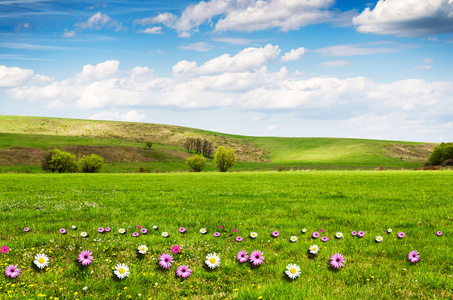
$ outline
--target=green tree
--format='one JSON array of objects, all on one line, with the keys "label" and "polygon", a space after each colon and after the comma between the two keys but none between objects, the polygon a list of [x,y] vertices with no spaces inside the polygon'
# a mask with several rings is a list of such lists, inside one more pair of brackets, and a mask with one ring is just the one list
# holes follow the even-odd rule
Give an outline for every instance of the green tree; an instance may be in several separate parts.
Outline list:
[{"label": "green tree", "polygon": [[229,169],[233,167],[236,161],[236,156],[234,152],[234,150],[229,147],[226,150],[223,146],[219,146],[215,154],[214,159],[215,162],[220,172],[227,172],[228,170]]},{"label": "green tree", "polygon": [[187,164],[192,171],[197,172],[201,172],[204,168],[206,164],[206,159],[202,156],[204,155],[195,154],[191,157],[187,158],[185,163]]},{"label": "green tree", "polygon": [[442,143],[434,149],[430,156],[428,160],[428,163],[432,165],[440,165],[445,161],[449,159],[453,159],[453,142],[449,142],[451,143]]},{"label": "green tree", "polygon": [[49,152],[45,157],[43,161],[41,166],[43,170],[54,172],[62,173],[67,172],[77,172],[78,168],[75,156],[63,151],[59,149],[55,149]]},{"label": "green tree", "polygon": [[146,145],[146,148],[147,146],[150,150],[153,145],[153,142],[149,141],[147,141],[145,145]]},{"label": "green tree", "polygon": [[96,173],[100,171],[101,168],[102,170],[103,164],[103,158],[95,154],[91,154],[90,156],[85,156],[85,155],[79,160],[78,164],[81,171],[81,172],[86,173]]}]

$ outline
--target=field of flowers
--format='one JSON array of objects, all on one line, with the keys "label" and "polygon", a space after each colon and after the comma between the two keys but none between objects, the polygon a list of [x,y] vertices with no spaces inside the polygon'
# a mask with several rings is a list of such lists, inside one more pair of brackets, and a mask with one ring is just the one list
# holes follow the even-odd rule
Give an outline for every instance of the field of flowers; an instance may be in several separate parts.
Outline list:
[{"label": "field of flowers", "polygon": [[453,298],[453,241],[453,171],[406,171],[362,172],[318,171],[304,172],[136,174],[0,174],[0,264],[3,269],[0,284],[0,299],[299,299],[313,297],[324,299]]}]

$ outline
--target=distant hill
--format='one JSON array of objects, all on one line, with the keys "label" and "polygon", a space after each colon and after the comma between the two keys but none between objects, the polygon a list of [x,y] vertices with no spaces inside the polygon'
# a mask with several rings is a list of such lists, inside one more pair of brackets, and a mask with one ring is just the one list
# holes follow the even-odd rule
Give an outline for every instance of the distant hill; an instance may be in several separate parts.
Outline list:
[{"label": "distant hill", "polygon": [[[372,169],[379,167],[394,169],[420,167],[437,144],[426,143],[337,138],[292,138],[240,136],[170,125],[142,123],[51,118],[11,116],[0,116],[0,172],[40,172],[40,162],[46,151],[56,147],[80,157],[94,153],[103,157],[106,164],[102,172],[136,172],[140,171],[154,172],[187,170],[184,164],[185,159],[191,155],[183,146],[187,138],[199,138],[209,140],[215,149],[220,145],[233,147],[238,158],[235,170],[298,169]],[[207,171],[217,170],[212,160],[208,157]],[[145,141],[151,141],[155,144],[150,150],[145,147]]]}]

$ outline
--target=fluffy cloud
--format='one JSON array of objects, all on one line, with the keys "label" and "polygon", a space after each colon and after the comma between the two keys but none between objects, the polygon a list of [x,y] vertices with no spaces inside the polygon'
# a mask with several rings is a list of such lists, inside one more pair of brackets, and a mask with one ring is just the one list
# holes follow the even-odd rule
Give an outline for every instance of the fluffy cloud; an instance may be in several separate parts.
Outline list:
[{"label": "fluffy cloud", "polygon": [[379,0],[374,9],[367,8],[359,15],[353,18],[353,22],[359,32],[386,35],[407,36],[411,37],[416,36],[433,35],[442,33],[453,32],[453,0],[447,0]]},{"label": "fluffy cloud", "polygon": [[155,26],[157,27],[147,28],[145,29],[140,31],[141,33],[152,34],[162,34],[162,27],[160,26]]},{"label": "fluffy cloud", "polygon": [[306,53],[306,49],[303,47],[300,48],[291,50],[290,52],[286,53],[285,54],[281,59],[282,62],[285,62],[297,60],[301,57]]},{"label": "fluffy cloud", "polygon": [[47,76],[39,75],[35,75],[33,70],[27,69],[23,69],[16,67],[7,67],[0,64],[0,87],[10,87],[19,86],[25,84],[25,83],[30,84],[44,84],[53,80]]},{"label": "fluffy cloud", "polygon": [[108,78],[118,72],[119,65],[119,61],[114,60],[111,60],[100,63],[95,66],[89,64],[84,66],[82,72],[77,74],[74,79],[78,83],[84,83],[102,79]]},{"label": "fluffy cloud", "polygon": [[99,12],[98,12],[92,16],[85,22],[83,22],[75,24],[75,27],[82,29],[94,29],[98,30],[108,24],[111,19],[110,17]]}]

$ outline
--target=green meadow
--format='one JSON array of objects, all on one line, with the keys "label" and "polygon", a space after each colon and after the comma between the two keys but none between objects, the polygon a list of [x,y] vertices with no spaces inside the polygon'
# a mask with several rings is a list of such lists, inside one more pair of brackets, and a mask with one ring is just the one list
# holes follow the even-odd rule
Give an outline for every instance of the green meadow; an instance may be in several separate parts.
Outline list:
[{"label": "green meadow", "polygon": [[[453,297],[453,241],[453,171],[294,171],[290,172],[188,173],[153,174],[0,174],[0,228],[1,246],[9,246],[9,252],[0,255],[0,263],[4,268],[11,264],[18,265],[22,272],[18,278],[3,277],[0,286],[0,299],[289,299],[445,299]],[[239,250],[264,252],[265,260],[261,266],[237,263],[235,256]],[[157,256],[169,252],[174,245],[180,246],[181,252],[173,255],[176,262],[168,271],[158,267]],[[210,252],[217,252],[222,260],[219,268],[211,270],[204,263],[205,257]],[[335,253],[344,254],[346,261],[345,266],[337,271],[329,266],[329,257]],[[43,252],[51,259],[48,268],[40,270],[33,265],[33,256]],[[83,250],[92,251],[95,259],[91,265],[82,268],[76,257]],[[295,263],[301,267],[301,276],[291,281],[284,272],[288,263]],[[116,278],[112,269],[119,263],[128,264],[130,276],[122,280]],[[185,280],[174,276],[178,264],[188,265],[194,272]],[[421,259],[418,263],[410,263],[406,257],[411,250],[419,251]],[[311,237],[311,233],[321,230],[330,240],[324,243]],[[137,246],[146,244],[150,250],[143,257],[137,253]],[[132,237],[133,232],[138,231],[137,226],[149,229],[149,234]],[[320,246],[318,255],[308,254],[308,247],[313,244]],[[353,230],[366,232],[363,238],[350,236]],[[110,227],[113,231],[101,234],[96,231],[98,227]],[[256,239],[248,238],[251,231],[259,233]],[[127,234],[119,235],[118,228],[126,228]],[[199,228],[207,228],[208,234],[200,235]],[[279,231],[280,237],[271,238],[273,230]],[[345,238],[335,239],[336,232],[342,232]],[[291,236],[299,237],[295,244],[288,241]],[[180,226],[188,230],[184,235],[178,232]],[[398,232],[405,232],[403,240],[396,237]],[[67,228],[68,234],[59,233],[59,228]],[[383,236],[382,243],[375,242],[376,236]],[[243,236],[244,242],[235,242],[237,236]],[[87,239],[80,236],[82,231],[89,233]],[[171,235],[167,238],[160,236],[165,231]],[[440,230],[444,233],[439,238],[435,233]],[[212,235],[217,231],[222,234],[219,238]],[[386,233],[388,228],[394,229],[390,235]],[[71,230],[71,225],[76,225],[78,230]],[[309,231],[305,234],[300,233],[303,228]],[[158,230],[151,230],[157,224]]]}]

